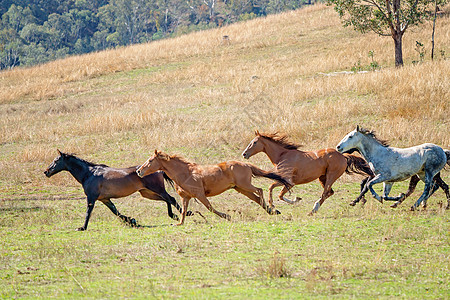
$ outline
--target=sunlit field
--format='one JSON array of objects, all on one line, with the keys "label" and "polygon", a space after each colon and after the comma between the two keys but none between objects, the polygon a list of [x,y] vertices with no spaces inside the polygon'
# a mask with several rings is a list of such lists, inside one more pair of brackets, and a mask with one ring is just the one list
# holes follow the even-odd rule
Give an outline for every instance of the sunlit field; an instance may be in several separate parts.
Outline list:
[{"label": "sunlit field", "polygon": [[[306,216],[323,190],[318,182],[295,187],[289,197],[302,197],[301,201],[294,205],[274,200],[282,215],[271,216],[244,196],[232,190],[210,199],[214,207],[231,215],[231,222],[219,218],[194,200],[189,208],[196,214],[187,218],[184,226],[173,227],[164,203],[141,198],[139,194],[113,201],[121,212],[136,219],[142,227],[132,228],[124,224],[101,203],[96,203],[87,232],[74,231],[84,223],[86,201],[81,187],[67,171],[48,178],[42,173],[61,150],[93,162],[118,167],[141,165],[156,149],[205,165],[228,160],[243,160],[241,153],[253,138],[255,130],[286,133],[306,151],[334,146],[357,125],[373,130],[394,147],[406,147],[428,142],[450,149],[449,121],[450,105],[450,20],[447,13],[437,20],[435,60],[430,60],[431,23],[409,28],[403,40],[405,67],[394,69],[394,46],[391,38],[359,33],[344,27],[331,7],[317,5],[296,11],[151,43],[73,57],[26,69],[16,69],[0,73],[0,293],[3,298],[173,298],[227,299],[260,298],[449,298],[450,226],[445,194],[440,190],[428,200],[428,210],[408,211],[423,189],[423,183],[419,183],[416,192],[395,210],[367,195],[367,204],[352,207],[347,204],[357,197],[362,176],[343,175],[334,186],[335,194],[327,200],[314,217]],[[267,156],[259,153],[249,161],[264,169],[272,168]],[[425,62],[412,64],[420,58],[415,48],[416,40],[425,43]],[[393,186],[392,196],[407,191],[408,181]],[[254,184],[264,189],[266,198],[270,180],[256,179]],[[370,51],[381,68],[369,71]],[[450,185],[450,173],[448,168],[442,172],[442,178]],[[180,201],[174,190],[166,186],[169,193]],[[357,65],[363,72],[352,72]]]}]

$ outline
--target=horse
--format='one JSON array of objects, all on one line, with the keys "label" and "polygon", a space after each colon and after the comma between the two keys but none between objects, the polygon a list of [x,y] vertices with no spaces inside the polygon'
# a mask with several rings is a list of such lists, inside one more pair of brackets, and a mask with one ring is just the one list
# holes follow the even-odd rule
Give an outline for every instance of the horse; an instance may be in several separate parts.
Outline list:
[{"label": "horse", "polygon": [[[345,172],[349,174],[355,173],[363,175],[374,176],[365,160],[360,157],[349,154],[344,155],[331,148],[322,149],[317,151],[302,151],[298,149],[301,145],[288,141],[287,135],[276,133],[262,133],[255,131],[256,137],[251,141],[241,155],[246,159],[260,152],[266,153],[272,163],[275,167],[276,171],[287,176],[294,185],[302,184],[310,182],[318,178],[324,190],[320,198],[316,201],[312,210],[309,215],[316,213],[325,200],[334,194],[332,187],[333,183]],[[301,198],[296,198],[296,200],[290,200],[284,196],[288,190],[284,187],[279,195],[279,199],[291,204],[297,202]],[[277,183],[273,183],[269,188],[269,205],[273,206],[272,190],[276,187],[281,185]]]},{"label": "horse", "polygon": [[166,192],[164,184],[165,175],[162,171],[140,178],[136,173],[136,167],[122,168],[113,168],[103,164],[95,164],[84,160],[73,155],[64,153],[57,149],[59,154],[44,172],[48,178],[62,171],[68,171],[83,186],[84,192],[87,197],[87,208],[84,225],[76,230],[83,231],[87,229],[89,220],[96,201],[99,200],[104,204],[117,216],[132,226],[137,226],[136,220],[121,214],[110,200],[112,198],[120,198],[128,196],[137,191],[145,198],[153,200],[161,200],[167,202],[168,216],[178,221],[178,217],[172,213],[171,204],[181,212],[181,208],[173,197]]},{"label": "horse", "polygon": [[150,173],[160,170],[164,171],[170,179],[174,180],[177,192],[183,200],[183,205],[181,221],[177,225],[183,225],[190,198],[197,198],[206,208],[220,217],[230,220],[230,216],[213,208],[207,197],[215,196],[220,194],[229,189],[234,189],[238,192],[246,196],[258,204],[270,214],[280,214],[279,210],[274,210],[266,205],[263,195],[263,190],[252,185],[251,180],[253,176],[260,177],[264,177],[275,180],[289,189],[291,184],[277,173],[265,171],[251,164],[237,161],[228,161],[213,165],[199,165],[188,161],[177,155],[171,155],[155,150],[154,155],[136,170],[138,176],[143,177]]},{"label": "horse", "polygon": [[[423,193],[410,209],[415,211],[422,202],[425,209],[426,207],[428,198],[440,187],[445,191],[448,203],[446,209],[450,209],[450,195],[448,185],[444,182],[440,176],[440,172],[446,164],[450,164],[450,151],[442,148],[434,144],[428,143],[408,148],[398,148],[390,147],[388,142],[377,138],[374,132],[358,127],[346,135],[335,148],[341,153],[356,150],[368,161],[375,176],[367,182],[365,188],[361,191],[361,195],[370,190],[374,198],[382,203],[383,200],[392,201],[398,201],[390,207],[397,207],[408,196],[412,193],[419,179],[424,181],[425,185]],[[401,194],[397,197],[388,197],[394,183],[410,178],[411,176],[411,181],[407,194]],[[383,196],[379,196],[373,189],[373,185],[378,183],[384,183]]]}]

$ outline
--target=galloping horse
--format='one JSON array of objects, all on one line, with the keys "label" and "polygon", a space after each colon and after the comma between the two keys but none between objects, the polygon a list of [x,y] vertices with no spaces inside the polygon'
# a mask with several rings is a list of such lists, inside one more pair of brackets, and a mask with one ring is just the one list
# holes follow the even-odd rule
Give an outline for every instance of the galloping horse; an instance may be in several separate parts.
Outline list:
[{"label": "galloping horse", "polygon": [[[356,149],[369,163],[371,168],[376,176],[370,180],[361,192],[361,196],[369,190],[376,199],[381,202],[384,200],[393,201],[398,201],[391,207],[395,207],[403,201],[414,189],[418,178],[426,183],[423,193],[411,208],[411,210],[415,210],[421,203],[426,207],[427,199],[440,187],[445,191],[448,203],[446,208],[450,209],[450,195],[448,185],[440,178],[440,172],[444,167],[446,163],[449,164],[450,154],[450,150],[444,150],[439,146],[429,143],[407,148],[399,148],[389,147],[386,141],[379,140],[373,132],[358,127],[346,135],[337,146],[336,149],[342,153]],[[397,197],[388,197],[394,183],[400,181],[410,178],[412,177],[410,185],[407,195],[402,193]],[[383,183],[384,187],[383,196],[380,197],[373,189],[373,185],[379,183]]]},{"label": "galloping horse", "polygon": [[290,184],[282,177],[275,173],[262,170],[251,164],[234,161],[223,162],[215,165],[202,166],[194,163],[189,162],[178,156],[174,155],[170,156],[155,149],[154,155],[148,159],[145,163],[136,170],[137,174],[141,177],[158,170],[164,171],[175,183],[177,193],[183,198],[183,207],[181,220],[178,225],[183,225],[190,198],[196,198],[206,206],[206,208],[221,217],[230,220],[230,216],[214,209],[207,198],[207,197],[219,195],[225,191],[232,188],[246,196],[257,203],[270,214],[279,214],[280,212],[269,207],[265,203],[263,195],[263,190],[252,185],[251,180],[253,176],[270,178],[277,181],[288,189],[290,188]]},{"label": "galloping horse", "polygon": [[168,215],[173,219],[178,220],[178,217],[172,213],[171,205],[175,206],[181,212],[181,208],[173,197],[166,192],[164,185],[164,173],[162,172],[151,174],[143,178],[138,177],[136,173],[136,167],[122,168],[113,168],[100,164],[94,164],[72,155],[64,153],[58,150],[59,155],[44,172],[48,178],[62,171],[68,171],[82,185],[87,198],[87,210],[84,225],[76,230],[81,231],[86,230],[96,200],[103,202],[114,214],[120,217],[123,221],[127,222],[133,226],[136,226],[136,220],[120,214],[110,199],[125,197],[137,191],[139,191],[143,197],[154,200],[161,200],[167,202]]},{"label": "galloping horse", "polygon": [[[290,142],[286,135],[263,133],[255,132],[256,137],[251,141],[242,154],[245,159],[248,159],[255,154],[261,152],[265,152],[276,169],[276,171],[282,174],[289,174],[289,179],[296,185],[310,182],[318,178],[324,190],[320,199],[316,201],[310,215],[316,213],[325,200],[335,193],[332,188],[333,183],[345,172],[373,176],[368,164],[360,157],[348,154],[342,155],[334,149],[329,148],[316,151],[302,151],[298,150],[300,145]],[[273,183],[269,188],[269,205],[273,207],[272,191],[276,187],[281,185],[277,183]],[[288,190],[284,187],[279,195],[279,199],[292,204],[299,200],[292,201],[283,196]]]}]

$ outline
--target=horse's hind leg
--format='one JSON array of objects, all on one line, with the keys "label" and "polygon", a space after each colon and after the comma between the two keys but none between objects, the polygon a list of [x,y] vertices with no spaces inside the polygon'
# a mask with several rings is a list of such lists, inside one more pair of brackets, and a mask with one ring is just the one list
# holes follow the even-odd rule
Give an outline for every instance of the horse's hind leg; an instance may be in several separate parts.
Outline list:
[{"label": "horse's hind leg", "polygon": [[353,206],[354,206],[359,202],[362,200],[362,204],[363,206],[366,202],[365,195],[366,194],[368,190],[367,183],[371,178],[372,177],[366,177],[361,181],[360,188],[360,195],[353,201],[348,205]]},{"label": "horse's hind leg", "polygon": [[[448,185],[443,181],[440,175],[440,173],[439,173],[437,174],[436,174],[433,180],[436,183],[433,189],[430,193],[429,197],[440,187],[443,189],[446,195],[447,199],[447,204],[446,209],[450,209],[450,194]],[[426,207],[426,201],[424,204],[424,207]]]},{"label": "horse's hind leg", "polygon": [[417,185],[417,184],[420,180],[420,179],[417,175],[413,175],[410,180],[409,186],[407,191],[406,194],[401,194],[400,197],[403,195],[404,196],[395,203],[390,206],[391,208],[395,208],[400,204],[408,197],[413,193]]},{"label": "horse's hind leg", "polygon": [[[253,192],[246,190],[240,187],[235,187],[235,190],[240,193],[246,196],[255,202],[259,204],[262,208],[266,210],[267,213],[272,214],[280,214],[280,212],[272,207],[266,205],[266,204],[263,197],[255,195]],[[261,195],[262,193],[262,189],[261,191]]]},{"label": "horse's hind leg", "polygon": [[137,226],[137,223],[135,219],[133,218],[131,218],[121,214],[117,209],[114,204],[109,200],[111,199],[108,199],[104,200],[99,200],[104,204],[116,215],[125,222],[129,223],[132,227]]},{"label": "horse's hind leg", "polygon": [[444,191],[446,195],[447,199],[447,204],[446,209],[450,209],[450,197],[449,186],[441,179],[440,174],[439,172],[435,177],[435,179],[437,183]]},{"label": "horse's hind leg", "polygon": [[[161,200],[165,202],[166,202],[167,206],[168,214],[169,217],[175,220],[179,220],[178,216],[174,214],[173,213],[172,209],[171,204],[173,204],[170,198],[165,198],[161,195],[150,190],[143,189],[138,192],[144,197],[148,199],[155,200]],[[176,205],[177,206],[173,205],[181,210],[181,209],[174,199]]]},{"label": "horse's hind leg", "polygon": [[411,208],[411,210],[415,210],[424,200],[425,202],[425,204],[429,196],[431,191],[433,190],[434,186],[433,174],[431,172],[427,172],[425,175],[425,186],[424,190],[422,194],[417,201]]}]

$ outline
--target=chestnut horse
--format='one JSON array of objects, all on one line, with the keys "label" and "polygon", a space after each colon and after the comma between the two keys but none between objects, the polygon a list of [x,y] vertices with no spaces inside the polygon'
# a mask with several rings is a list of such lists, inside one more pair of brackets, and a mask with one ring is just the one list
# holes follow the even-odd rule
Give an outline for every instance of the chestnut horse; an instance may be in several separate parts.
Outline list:
[{"label": "chestnut horse", "polygon": [[270,178],[277,181],[280,185],[284,185],[286,189],[290,189],[290,184],[282,177],[275,173],[262,170],[251,164],[235,161],[230,161],[224,162],[214,165],[203,166],[189,162],[178,156],[174,155],[170,156],[155,149],[154,155],[148,159],[145,163],[136,170],[137,174],[141,177],[156,171],[161,170],[165,172],[169,178],[175,182],[176,190],[183,200],[183,205],[181,221],[176,225],[182,225],[184,221],[189,202],[191,198],[196,198],[206,206],[206,208],[221,217],[230,220],[230,216],[214,209],[207,198],[207,197],[219,195],[225,191],[232,188],[246,196],[257,203],[270,214],[279,214],[278,210],[272,210],[272,207],[266,206],[263,195],[263,190],[252,185],[251,180],[253,176]]},{"label": "chestnut horse", "polygon": [[[311,215],[317,212],[319,208],[327,198],[334,194],[332,187],[333,183],[345,172],[349,174],[354,173],[373,177],[373,173],[365,160],[360,157],[349,154],[342,154],[331,148],[323,149],[316,151],[304,151],[298,150],[300,145],[290,142],[286,135],[263,133],[255,132],[256,137],[251,141],[242,154],[245,159],[248,159],[255,154],[262,152],[266,153],[274,166],[276,171],[281,174],[287,176],[294,185],[302,184],[310,182],[318,178],[324,190],[320,199],[315,204],[310,214]],[[272,190],[276,187],[281,185],[277,183],[273,183],[269,188],[269,206],[273,206]],[[295,203],[298,199],[293,201],[286,198],[284,196],[288,189],[284,187],[279,195],[279,199],[291,203]],[[364,182],[368,181],[365,178]]]},{"label": "chestnut horse", "polygon": [[178,220],[177,216],[172,213],[171,204],[181,212],[181,208],[173,197],[166,192],[164,185],[165,174],[162,172],[151,174],[143,178],[138,177],[135,171],[137,167],[121,168],[113,168],[100,164],[94,164],[86,161],[73,155],[64,153],[58,150],[59,155],[44,172],[48,178],[62,171],[68,171],[82,185],[87,198],[87,208],[84,225],[76,230],[83,231],[87,229],[88,223],[95,204],[96,200],[103,202],[113,213],[132,226],[136,226],[135,219],[122,215],[116,208],[110,199],[125,197],[137,191],[144,197],[153,200],[161,200],[166,202],[169,216],[173,219]]}]

